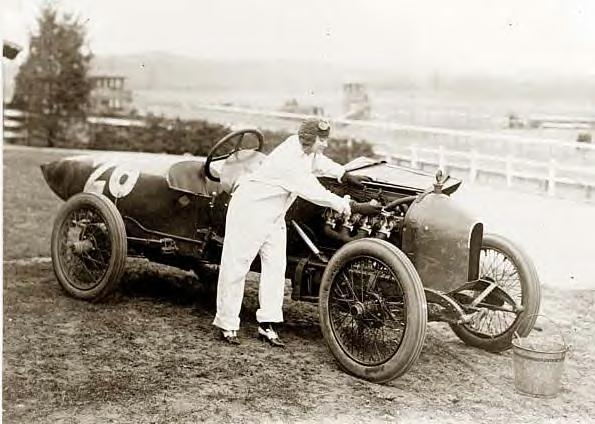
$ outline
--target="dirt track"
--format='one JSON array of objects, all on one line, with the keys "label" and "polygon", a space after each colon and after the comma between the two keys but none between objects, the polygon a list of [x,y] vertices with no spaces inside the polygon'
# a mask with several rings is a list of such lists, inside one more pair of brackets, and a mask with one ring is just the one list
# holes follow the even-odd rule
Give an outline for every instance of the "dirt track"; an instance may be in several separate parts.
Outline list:
[{"label": "dirt track", "polygon": [[[287,350],[273,350],[254,339],[256,301],[255,283],[249,286],[243,314],[242,346],[235,348],[222,345],[212,334],[212,300],[195,278],[185,273],[136,260],[130,262],[122,289],[105,304],[89,304],[66,297],[56,283],[49,263],[5,265],[4,419],[8,422],[191,422],[203,421],[222,422],[286,421],[367,422],[402,421],[479,422],[488,417],[491,422],[545,422],[551,420],[582,423],[595,418],[593,367],[594,348],[589,344],[595,334],[592,292],[546,292],[543,311],[556,319],[575,348],[568,357],[563,391],[555,400],[532,399],[514,393],[510,352],[494,355],[464,346],[445,325],[431,324],[423,353],[413,370],[388,385],[378,385],[352,378],[340,370],[326,348],[317,324],[316,307],[286,300],[286,325],[283,333],[289,344]],[[545,323],[543,332],[555,331]]]},{"label": "dirt track", "polygon": [[[4,308],[3,417],[6,422],[165,422],[373,422],[595,422],[595,380],[594,290],[561,290],[550,284],[545,285],[542,312],[558,322],[573,349],[567,357],[563,388],[558,398],[551,400],[528,398],[514,393],[511,353],[491,354],[465,346],[443,324],[430,324],[422,356],[410,372],[389,384],[380,386],[356,379],[340,370],[325,345],[318,327],[317,306],[286,300],[284,337],[290,345],[284,350],[272,350],[255,339],[255,313],[257,299],[254,282],[249,285],[243,312],[242,347],[227,347],[215,339],[210,324],[213,316],[212,299],[194,275],[136,260],[129,261],[125,278],[117,294],[105,303],[91,304],[70,299],[59,289],[49,262],[26,259],[30,256],[47,256],[50,224],[60,203],[44,186],[36,166],[56,153],[32,156],[24,152],[5,152],[4,257],[17,260],[4,263]],[[550,323],[542,322],[543,335],[557,331]]]}]

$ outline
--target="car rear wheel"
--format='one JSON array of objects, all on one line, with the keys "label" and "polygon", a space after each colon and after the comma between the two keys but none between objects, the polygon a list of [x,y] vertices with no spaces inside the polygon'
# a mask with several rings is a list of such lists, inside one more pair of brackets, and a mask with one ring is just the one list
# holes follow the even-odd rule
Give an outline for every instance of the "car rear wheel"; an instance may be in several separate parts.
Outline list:
[{"label": "car rear wheel", "polygon": [[60,210],[54,224],[51,242],[51,253],[54,271],[59,282],[66,292],[76,298],[93,301],[101,300],[115,288],[123,274],[127,251],[127,243],[125,227],[121,216],[115,205],[106,196],[90,193],[79,193],[68,200]]},{"label": "car rear wheel", "polygon": [[525,252],[509,240],[501,236],[486,233],[483,238],[483,242],[480,257],[479,277],[487,283],[478,290],[460,294],[459,301],[463,307],[472,302],[491,283],[496,283],[496,288],[477,306],[482,306],[481,311],[476,312],[469,323],[460,325],[450,325],[454,332],[466,344],[489,351],[498,352],[509,349],[515,332],[522,337],[527,336],[533,328],[539,309],[541,296],[539,279],[533,264]]},{"label": "car rear wheel", "polygon": [[383,240],[367,238],[347,243],[331,258],[322,278],[319,299],[320,325],[325,339],[333,355],[346,371],[360,378],[380,383],[389,381],[403,374],[415,363],[423,347],[427,321],[427,306],[422,283],[413,265],[404,253],[393,245]]}]

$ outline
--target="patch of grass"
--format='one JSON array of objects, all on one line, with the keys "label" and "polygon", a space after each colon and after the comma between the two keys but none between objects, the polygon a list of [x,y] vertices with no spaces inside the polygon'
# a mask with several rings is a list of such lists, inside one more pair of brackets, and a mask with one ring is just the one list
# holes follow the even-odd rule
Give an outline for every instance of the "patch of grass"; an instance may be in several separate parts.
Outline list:
[{"label": "patch of grass", "polygon": [[4,259],[10,259],[43,256],[50,256],[50,241],[53,222],[62,202],[51,190],[45,182],[40,168],[41,164],[69,155],[68,154],[43,151],[29,151],[5,149],[3,153],[3,182],[4,186],[3,197],[4,229]]},{"label": "patch of grass", "polygon": [[[239,408],[260,409],[257,405],[268,404],[290,409],[302,405],[302,396],[294,396],[300,391],[301,379],[286,380],[287,372],[295,373],[296,367],[291,363],[297,358],[290,353],[286,357],[244,334],[246,350],[237,350],[221,344],[214,336],[211,324],[212,314],[201,308],[204,300],[200,298],[200,284],[185,273],[141,261],[132,261],[127,268],[128,279],[124,283],[125,289],[103,303],[95,304],[67,298],[52,277],[51,264],[28,265],[6,264],[5,297],[4,400],[7,417],[15,421],[32,421],[54,411],[96,408],[106,404],[125,405],[136,402],[148,407],[154,405],[150,400],[163,395],[184,393],[192,388],[200,392],[194,414],[205,408],[221,412],[220,418],[232,417],[228,405],[237,404]],[[170,411],[139,407],[134,408],[137,413],[172,414]],[[248,307],[247,314],[252,316],[245,326],[255,331],[254,309]],[[254,304],[255,289],[251,286],[250,303]],[[145,290],[150,283],[161,289]]]}]

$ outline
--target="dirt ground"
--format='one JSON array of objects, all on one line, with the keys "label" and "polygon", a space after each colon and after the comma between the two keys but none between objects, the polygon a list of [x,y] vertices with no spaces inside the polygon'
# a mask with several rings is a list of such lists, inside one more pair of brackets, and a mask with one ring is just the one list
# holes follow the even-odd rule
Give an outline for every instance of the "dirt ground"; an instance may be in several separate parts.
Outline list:
[{"label": "dirt ground", "polygon": [[[283,335],[289,346],[283,350],[274,350],[255,339],[257,306],[256,281],[249,282],[243,310],[242,346],[226,346],[216,339],[211,324],[214,313],[212,293],[195,275],[137,259],[129,259],[123,280],[116,294],[103,303],[80,302],[65,295],[56,281],[48,258],[51,224],[60,202],[44,185],[37,164],[56,157],[56,153],[4,150],[4,262],[3,419],[9,423],[51,422],[56,423],[128,422],[151,423],[190,422],[474,422],[595,422],[595,345],[595,291],[591,289],[561,290],[548,285],[543,287],[542,312],[555,321],[572,349],[566,357],[561,393],[554,399],[531,398],[515,393],[511,351],[495,355],[463,345],[446,325],[430,323],[424,349],[417,363],[406,375],[385,385],[372,384],[344,374],[330,354],[319,329],[316,305],[290,301],[287,286]],[[539,334],[554,335],[559,329],[546,320],[538,322]]]}]

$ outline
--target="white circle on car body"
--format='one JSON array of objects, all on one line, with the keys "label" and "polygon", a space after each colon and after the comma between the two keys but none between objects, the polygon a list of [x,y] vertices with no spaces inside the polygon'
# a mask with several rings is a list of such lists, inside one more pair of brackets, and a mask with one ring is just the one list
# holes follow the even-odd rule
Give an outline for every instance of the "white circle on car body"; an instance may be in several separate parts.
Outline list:
[{"label": "white circle on car body", "polygon": [[134,187],[140,175],[140,171],[137,169],[133,169],[122,166],[117,166],[112,173],[109,180],[109,192],[116,198],[120,198],[124,197],[130,193]]}]

